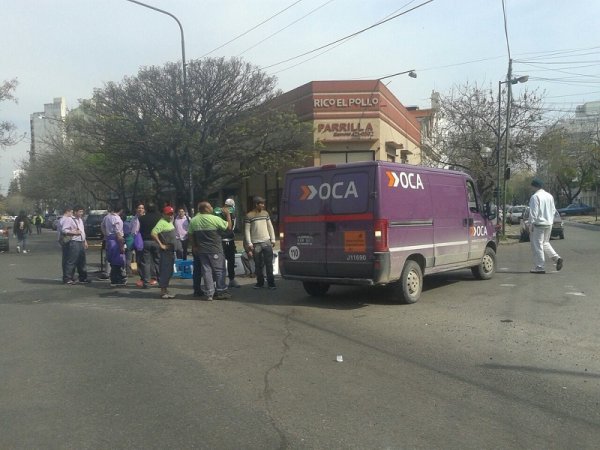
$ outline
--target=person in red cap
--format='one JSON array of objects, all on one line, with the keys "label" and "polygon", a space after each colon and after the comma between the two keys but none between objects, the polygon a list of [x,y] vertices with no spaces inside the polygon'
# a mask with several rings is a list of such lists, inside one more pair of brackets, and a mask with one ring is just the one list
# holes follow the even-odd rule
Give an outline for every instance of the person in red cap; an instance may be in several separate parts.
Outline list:
[{"label": "person in red cap", "polygon": [[169,293],[168,288],[170,280],[173,274],[173,269],[175,260],[176,231],[172,222],[174,213],[174,209],[170,206],[163,207],[163,213],[162,217],[151,231],[151,237],[157,243],[160,248],[159,273],[159,286],[161,290],[161,299],[171,299],[176,296]]}]

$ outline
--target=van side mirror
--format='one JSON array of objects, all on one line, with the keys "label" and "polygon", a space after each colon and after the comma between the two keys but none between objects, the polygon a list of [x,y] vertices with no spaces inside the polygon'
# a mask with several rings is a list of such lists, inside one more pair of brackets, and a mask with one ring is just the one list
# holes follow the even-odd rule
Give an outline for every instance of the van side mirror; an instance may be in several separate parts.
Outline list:
[{"label": "van side mirror", "polygon": [[496,218],[496,213],[491,207],[490,202],[486,202],[484,206],[484,213],[485,217],[489,220],[492,220]]}]

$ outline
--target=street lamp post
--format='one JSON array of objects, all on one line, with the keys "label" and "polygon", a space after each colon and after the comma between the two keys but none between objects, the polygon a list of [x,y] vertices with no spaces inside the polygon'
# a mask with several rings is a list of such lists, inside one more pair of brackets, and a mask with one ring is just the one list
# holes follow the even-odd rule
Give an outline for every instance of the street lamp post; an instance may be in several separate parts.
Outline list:
[{"label": "street lamp post", "polygon": [[414,68],[413,70],[408,70],[396,73],[379,78],[378,79],[378,80],[382,80],[388,78],[394,77],[399,75],[408,74],[409,77],[413,78],[417,78],[417,74]]},{"label": "street lamp post", "polygon": [[[182,65],[182,87],[184,111],[184,125],[187,129],[188,111],[187,104],[188,100],[187,89],[187,74],[186,65],[185,48],[184,31],[181,23],[176,16],[169,12],[144,3],[137,0],[126,0],[128,1],[164,14],[174,19],[179,27],[180,31],[181,39]],[[191,160],[191,155],[188,155],[189,172],[188,174],[189,178],[190,198],[190,209],[194,209],[194,197],[193,176]]]},{"label": "street lamp post", "polygon": [[506,126],[504,164],[503,191],[503,207],[502,230],[502,236],[505,237],[506,215],[506,198],[507,191],[506,187],[507,183],[508,167],[508,160],[510,137],[510,124],[511,112],[512,92],[511,85],[519,83],[524,83],[528,81],[528,76],[512,77],[512,59],[510,59],[506,81],[499,81],[499,86],[498,101],[499,105],[498,118],[498,131],[497,154],[498,169],[497,173],[498,190],[500,185],[500,176],[501,172],[500,167],[500,145],[501,135],[500,131],[501,121],[501,108],[500,104],[501,96],[500,92],[502,83],[507,85]]}]

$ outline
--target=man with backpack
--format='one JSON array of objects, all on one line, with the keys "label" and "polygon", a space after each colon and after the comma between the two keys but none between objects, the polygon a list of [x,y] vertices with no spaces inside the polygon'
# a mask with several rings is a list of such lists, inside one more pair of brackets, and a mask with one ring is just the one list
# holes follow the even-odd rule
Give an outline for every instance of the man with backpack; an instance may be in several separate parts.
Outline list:
[{"label": "man with backpack", "polygon": [[16,249],[18,253],[22,253],[26,254],[28,251],[26,247],[27,241],[27,235],[31,233],[31,227],[30,222],[24,210],[22,210],[17,217],[14,222],[13,233],[18,238],[18,243]]}]

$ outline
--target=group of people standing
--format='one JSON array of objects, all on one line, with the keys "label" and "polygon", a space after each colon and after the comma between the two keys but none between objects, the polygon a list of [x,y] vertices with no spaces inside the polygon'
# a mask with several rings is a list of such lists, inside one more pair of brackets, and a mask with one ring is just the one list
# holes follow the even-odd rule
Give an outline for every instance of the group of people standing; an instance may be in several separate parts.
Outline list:
[{"label": "group of people standing", "polygon": [[[206,300],[230,298],[229,288],[240,288],[239,284],[235,278],[236,251],[235,236],[235,200],[228,198],[222,207],[215,208],[207,201],[199,202],[196,216],[190,218],[184,208],[178,208],[176,215],[173,206],[168,205],[159,210],[153,202],[137,204],[134,218],[124,221],[122,205],[113,204],[101,224],[107,263],[110,267],[109,279],[112,287],[127,286],[128,274],[127,268],[131,266],[134,251],[140,279],[135,283],[137,287],[148,288],[158,284],[161,298],[170,299],[176,297],[168,291],[176,259],[186,260],[190,247],[193,258],[193,294]],[[254,197],[254,207],[244,219],[244,251],[253,259],[257,278],[255,288],[265,287],[265,271],[267,286],[271,289],[276,289],[273,271],[273,247],[275,243],[275,232],[268,213],[265,208],[265,198]],[[84,209],[78,206],[72,209],[67,207],[58,223],[58,239],[62,248],[63,283],[90,282],[85,268],[85,251],[88,247],[82,218]]]}]

